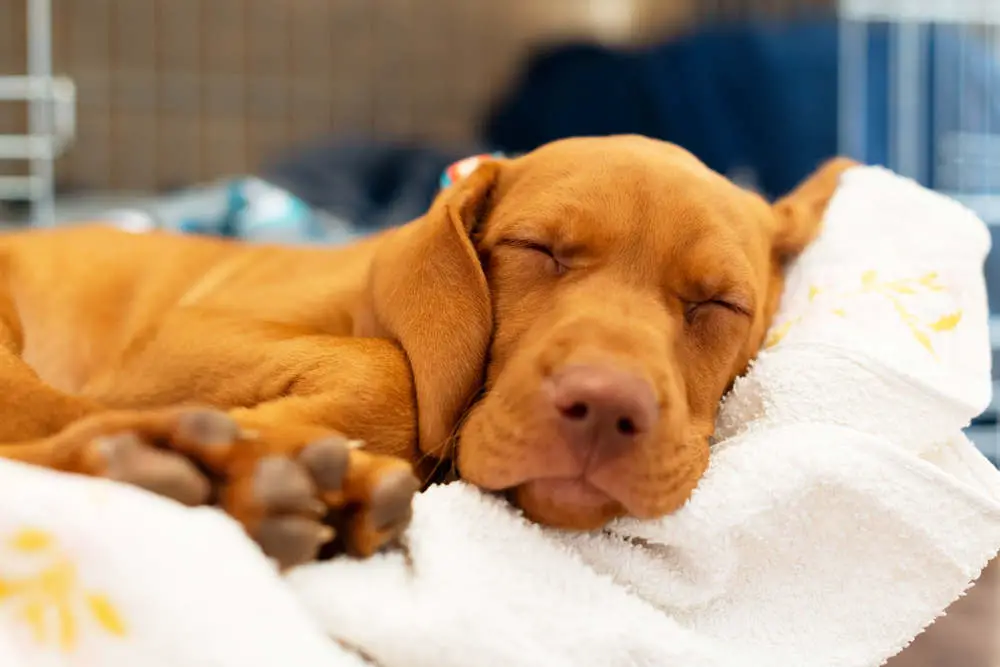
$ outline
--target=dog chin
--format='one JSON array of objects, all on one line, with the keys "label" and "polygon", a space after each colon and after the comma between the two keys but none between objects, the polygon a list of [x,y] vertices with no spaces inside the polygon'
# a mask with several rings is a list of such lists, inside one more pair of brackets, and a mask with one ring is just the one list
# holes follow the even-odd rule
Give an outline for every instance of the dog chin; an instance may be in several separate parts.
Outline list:
[{"label": "dog chin", "polygon": [[556,528],[575,530],[593,530],[603,527],[608,521],[625,515],[625,510],[621,504],[583,479],[550,478],[533,480],[522,484],[512,490],[509,494],[514,504],[521,508],[530,520]]}]

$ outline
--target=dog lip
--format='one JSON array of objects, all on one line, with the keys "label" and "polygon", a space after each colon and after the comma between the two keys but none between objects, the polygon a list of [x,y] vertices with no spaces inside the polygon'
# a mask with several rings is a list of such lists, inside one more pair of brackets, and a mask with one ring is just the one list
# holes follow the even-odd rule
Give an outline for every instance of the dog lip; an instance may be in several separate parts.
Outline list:
[{"label": "dog lip", "polygon": [[623,509],[620,503],[593,486],[581,477],[547,477],[533,479],[507,492],[508,499],[523,510],[526,517],[543,525],[558,529],[571,530],[595,530],[606,524],[611,519],[622,514]]},{"label": "dog lip", "polygon": [[531,485],[538,489],[545,489],[557,496],[564,496],[568,498],[576,498],[582,500],[587,504],[602,504],[610,502],[618,502],[616,499],[592,483],[585,476],[563,477],[555,476],[551,477],[542,477],[526,480],[517,486]]}]

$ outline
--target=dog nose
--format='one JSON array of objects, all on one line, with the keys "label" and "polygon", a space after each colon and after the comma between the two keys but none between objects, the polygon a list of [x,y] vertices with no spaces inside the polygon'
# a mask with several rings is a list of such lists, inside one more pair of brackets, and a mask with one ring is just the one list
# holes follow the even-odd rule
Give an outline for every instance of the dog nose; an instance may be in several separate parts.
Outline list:
[{"label": "dog nose", "polygon": [[549,378],[551,399],[560,417],[560,426],[574,446],[584,448],[596,447],[608,453],[615,452],[627,447],[654,427],[658,418],[657,400],[650,384],[639,376],[612,367],[592,365],[576,365],[559,370]]}]

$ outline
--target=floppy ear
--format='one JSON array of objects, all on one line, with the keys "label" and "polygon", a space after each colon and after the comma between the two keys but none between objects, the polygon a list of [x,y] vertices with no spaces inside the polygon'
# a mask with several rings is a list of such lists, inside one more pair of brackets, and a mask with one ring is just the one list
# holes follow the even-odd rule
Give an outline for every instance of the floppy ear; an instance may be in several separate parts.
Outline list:
[{"label": "floppy ear", "polygon": [[841,175],[848,169],[860,165],[855,160],[839,157],[828,161],[790,193],[776,202],[773,206],[775,222],[772,245],[774,255],[780,264],[797,256],[818,234],[823,216],[830,199],[839,184]]},{"label": "floppy ear", "polygon": [[441,192],[426,215],[388,234],[379,245],[370,273],[366,322],[359,323],[359,335],[385,337],[398,341],[407,355],[414,377],[417,403],[419,446],[424,453],[441,457],[457,422],[483,384],[486,357],[492,334],[492,309],[487,281],[470,236],[488,213],[491,195],[500,170],[499,162],[485,162],[467,177]]}]

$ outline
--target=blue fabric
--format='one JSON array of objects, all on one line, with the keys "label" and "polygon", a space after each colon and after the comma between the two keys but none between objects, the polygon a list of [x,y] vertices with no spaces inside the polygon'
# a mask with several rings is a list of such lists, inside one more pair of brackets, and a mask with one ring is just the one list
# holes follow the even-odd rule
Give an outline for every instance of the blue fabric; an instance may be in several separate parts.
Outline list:
[{"label": "blue fabric", "polygon": [[[774,197],[785,193],[825,159],[837,153],[839,25],[828,21],[782,24],[738,24],[710,28],[650,48],[628,52],[587,45],[569,45],[538,55],[529,63],[520,82],[486,120],[484,131],[487,144],[506,151],[527,151],[549,141],[565,137],[636,133],[672,141],[686,147],[718,172],[748,167],[756,173],[761,189]],[[1000,130],[1000,95],[989,95],[1000,87],[996,64],[983,46],[961,42],[957,28],[926,28],[928,89],[918,103],[928,110],[938,109],[940,129]],[[890,25],[874,24],[868,28],[868,75],[865,83],[867,107],[854,110],[867,128],[863,154],[853,156],[873,164],[889,164],[889,76]],[[932,114],[926,114],[921,148],[928,159],[933,155]],[[984,188],[991,184],[973,182],[967,185]],[[925,181],[935,177],[932,169]]]}]

